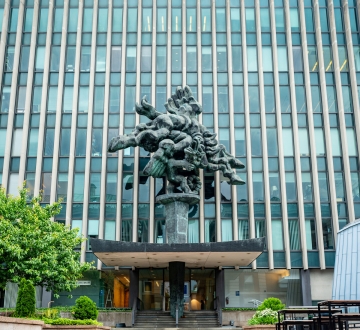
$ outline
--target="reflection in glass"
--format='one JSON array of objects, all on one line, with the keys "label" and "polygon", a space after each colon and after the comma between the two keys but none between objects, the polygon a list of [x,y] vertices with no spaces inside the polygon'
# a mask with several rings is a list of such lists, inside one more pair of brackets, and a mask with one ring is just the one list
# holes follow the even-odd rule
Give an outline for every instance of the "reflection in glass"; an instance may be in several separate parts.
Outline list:
[{"label": "reflection in glass", "polygon": [[306,242],[307,250],[316,250],[317,248],[316,234],[315,221],[312,219],[306,219],[305,222],[306,238]]}]

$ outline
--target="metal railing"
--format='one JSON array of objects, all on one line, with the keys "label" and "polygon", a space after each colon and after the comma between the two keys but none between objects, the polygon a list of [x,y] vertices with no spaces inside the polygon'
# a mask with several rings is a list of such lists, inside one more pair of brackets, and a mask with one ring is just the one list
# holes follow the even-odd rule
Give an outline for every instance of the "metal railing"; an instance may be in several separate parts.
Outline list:
[{"label": "metal railing", "polygon": [[178,327],[179,319],[179,307],[177,302],[176,301],[176,305],[175,309],[176,307],[175,313],[175,317],[176,327]]},{"label": "metal railing", "polygon": [[132,326],[134,326],[136,318],[137,312],[137,311],[141,309],[141,305],[142,301],[137,296],[133,303],[132,310]]},{"label": "metal railing", "polygon": [[255,308],[256,308],[263,303],[261,302],[263,301],[260,301],[256,299],[253,299],[248,302],[252,304],[253,304]]},{"label": "metal railing", "polygon": [[215,300],[214,301],[214,308],[217,312],[218,316],[218,321],[220,326],[222,326],[222,307],[221,305],[219,296],[216,296]]}]

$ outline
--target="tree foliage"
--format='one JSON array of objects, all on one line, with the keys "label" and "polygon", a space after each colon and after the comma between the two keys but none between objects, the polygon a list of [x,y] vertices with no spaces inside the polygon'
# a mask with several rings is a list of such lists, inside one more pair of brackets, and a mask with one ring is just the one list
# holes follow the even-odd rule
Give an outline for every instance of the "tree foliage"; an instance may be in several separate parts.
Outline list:
[{"label": "tree foliage", "polygon": [[75,319],[84,320],[89,319],[96,320],[98,315],[98,311],[95,302],[92,301],[89,297],[85,296],[82,296],[75,300],[75,305],[72,309],[72,313]]},{"label": "tree foliage", "polygon": [[277,311],[282,309],[285,308],[285,304],[282,303],[280,299],[274,297],[270,297],[270,298],[265,299],[261,305],[259,305],[258,309],[259,311],[267,309],[270,309],[274,311]]},{"label": "tree foliage", "polygon": [[15,315],[17,317],[30,317],[34,315],[35,313],[36,298],[35,295],[35,289],[31,281],[27,280],[23,278],[20,282],[19,287],[18,295],[16,304]]},{"label": "tree foliage", "polygon": [[79,263],[80,253],[74,250],[85,239],[78,236],[78,229],[72,229],[50,219],[60,212],[61,205],[57,202],[50,205],[40,206],[41,197],[35,197],[29,200],[26,188],[21,188],[17,197],[7,196],[5,190],[0,187],[0,261],[0,288],[5,288],[7,281],[19,283],[22,278],[30,280],[35,286],[40,285],[56,293],[62,291],[70,291],[77,287],[77,279],[81,278],[83,273],[92,267],[90,263]]}]

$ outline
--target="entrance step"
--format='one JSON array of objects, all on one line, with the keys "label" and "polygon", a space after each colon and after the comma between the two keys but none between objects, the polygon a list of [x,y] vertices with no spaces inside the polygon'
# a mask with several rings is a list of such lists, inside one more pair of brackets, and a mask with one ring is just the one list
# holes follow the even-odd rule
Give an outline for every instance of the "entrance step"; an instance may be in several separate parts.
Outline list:
[{"label": "entrance step", "polygon": [[176,327],[175,320],[171,315],[169,311],[165,312],[161,311],[138,311],[134,327],[132,328],[145,329],[156,329],[160,330],[171,329],[194,329],[207,328],[208,330],[217,329],[220,327],[218,321],[218,317],[216,311],[188,311],[184,312],[184,317],[179,319],[178,327]]}]

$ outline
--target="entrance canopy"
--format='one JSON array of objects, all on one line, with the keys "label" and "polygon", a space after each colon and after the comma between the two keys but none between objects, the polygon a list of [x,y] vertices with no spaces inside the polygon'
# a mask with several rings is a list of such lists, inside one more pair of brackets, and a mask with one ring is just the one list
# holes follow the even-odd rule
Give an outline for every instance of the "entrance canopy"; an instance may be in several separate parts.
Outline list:
[{"label": "entrance canopy", "polygon": [[91,238],[91,245],[93,253],[107,266],[126,266],[140,268],[168,268],[169,262],[176,261],[185,262],[185,267],[192,268],[215,268],[221,266],[247,266],[259,256],[264,251],[265,237],[260,238],[236,241],[205,243],[164,244],[152,243],[142,243],[104,240]]}]

